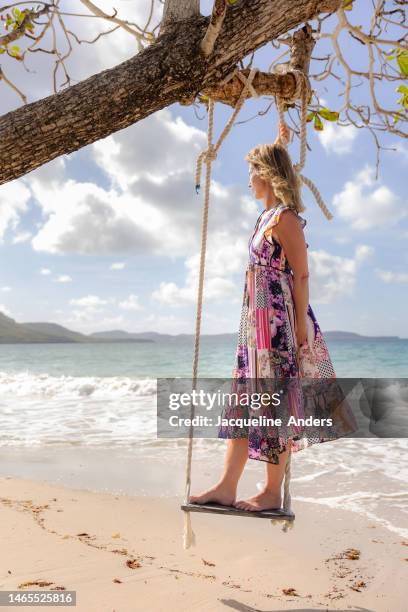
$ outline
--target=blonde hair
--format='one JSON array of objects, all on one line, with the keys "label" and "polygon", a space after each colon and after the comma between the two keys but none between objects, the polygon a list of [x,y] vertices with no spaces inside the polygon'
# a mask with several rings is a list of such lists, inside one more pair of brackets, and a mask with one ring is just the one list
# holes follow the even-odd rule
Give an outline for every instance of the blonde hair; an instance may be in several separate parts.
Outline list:
[{"label": "blonde hair", "polygon": [[301,181],[297,176],[295,172],[289,155],[285,147],[279,144],[261,144],[251,149],[244,159],[253,165],[257,174],[270,183],[277,198],[280,202],[294,209],[298,214],[305,210],[300,194]]}]

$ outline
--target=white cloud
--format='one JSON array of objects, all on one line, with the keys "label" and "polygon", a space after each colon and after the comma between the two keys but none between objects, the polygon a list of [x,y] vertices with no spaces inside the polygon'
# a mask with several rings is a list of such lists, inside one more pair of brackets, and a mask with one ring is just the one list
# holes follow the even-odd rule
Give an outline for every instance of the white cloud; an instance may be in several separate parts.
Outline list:
[{"label": "white cloud", "polygon": [[43,268],[40,270],[40,274],[43,275],[49,275],[51,274],[51,270],[47,268]]},{"label": "white cloud", "polygon": [[87,308],[92,308],[105,305],[109,302],[95,295],[88,295],[80,298],[71,299],[69,303],[73,305],[79,306]]},{"label": "white cloud", "polygon": [[387,283],[408,283],[408,273],[404,272],[394,272],[389,270],[375,269],[377,276],[382,280]]},{"label": "white cloud", "polygon": [[115,262],[117,263],[112,263],[110,267],[111,270],[120,270],[124,269],[126,264],[123,262]]},{"label": "white cloud", "polygon": [[347,244],[351,242],[351,236],[347,236],[341,235],[343,236],[334,236],[333,240],[338,244]]},{"label": "white cloud", "polygon": [[154,208],[147,206],[143,207],[144,216],[140,217],[140,209],[135,208],[135,199],[126,194],[121,195],[114,191],[107,191],[92,183],[78,183],[72,180],[66,180],[56,190],[38,184],[32,179],[33,190],[40,205],[47,209],[54,208],[48,219],[32,241],[34,250],[57,253],[101,254],[122,251],[142,251],[146,248],[154,246],[155,238],[149,234],[148,217],[152,220],[155,213]]},{"label": "white cloud", "polygon": [[[67,164],[59,160],[53,173],[53,163],[31,173],[26,180],[46,219],[32,241],[33,249],[50,253],[101,254],[127,253],[157,255],[174,258],[185,256],[197,250],[201,236],[202,195],[198,197],[194,188],[194,170],[196,154],[203,148],[204,132],[188,125],[165,109],[91,147],[89,151],[95,151],[97,162],[112,181],[112,186],[106,189],[92,183],[79,182],[66,177]],[[224,186],[212,180],[211,207],[209,233],[231,230],[231,218],[234,218],[234,236],[242,238],[247,235],[257,213],[256,203],[244,193],[239,185]]]},{"label": "white cloud", "polygon": [[103,317],[100,315],[98,310],[92,310],[83,309],[79,310],[74,310],[68,317],[64,317],[61,323],[68,326],[73,330],[88,334],[97,331],[106,331],[113,328],[117,328],[119,326],[125,328],[126,325],[123,316],[109,316]]},{"label": "white cloud", "polygon": [[26,242],[31,238],[32,234],[31,232],[26,231],[24,232],[18,233],[13,236],[12,241],[13,244],[17,244],[19,243]]},{"label": "white cloud", "polygon": [[159,333],[174,335],[182,333],[193,333],[194,329],[194,320],[195,314],[192,308],[190,316],[178,316],[174,314],[161,314],[151,313],[146,317],[137,321],[137,324],[132,326],[128,331],[140,332],[152,329]]},{"label": "white cloud", "polygon": [[[174,307],[187,305],[195,302],[197,298],[197,287],[189,283],[182,287],[178,287],[175,283],[169,282],[162,282],[157,290],[152,293],[152,298],[163,304]],[[205,285],[205,295],[207,300],[219,300],[221,301],[235,293],[236,286],[231,280],[223,278],[208,279]]]},{"label": "white cloud", "polygon": [[[180,117],[174,118],[170,110],[166,108],[158,111],[152,115],[128,128],[97,142],[92,145],[92,152],[98,164],[111,178],[113,184],[125,189],[132,183],[142,176],[148,177],[164,187],[163,180],[177,173],[193,172],[196,157],[206,145],[206,133],[194,126],[189,125]],[[194,193],[192,184],[191,198]]]},{"label": "white cloud", "polygon": [[8,229],[14,230],[17,226],[19,222],[21,214],[27,210],[27,205],[30,198],[30,191],[22,182],[16,180],[0,186],[0,242],[2,242],[5,234]]},{"label": "white cloud", "polygon": [[119,302],[119,306],[121,309],[128,310],[132,310],[134,311],[143,309],[142,305],[139,303],[139,299],[137,295],[132,294],[128,296],[128,298],[123,301]]},{"label": "white cloud", "polygon": [[326,151],[335,153],[341,155],[351,152],[355,140],[358,134],[358,129],[353,126],[342,126],[323,120],[324,124],[324,130],[318,132],[319,139]]},{"label": "white cloud", "polygon": [[55,279],[55,282],[62,283],[67,283],[72,282],[72,278],[68,275],[60,275]]},{"label": "white cloud", "polygon": [[1,291],[4,292],[9,292],[11,291],[11,287],[7,286],[3,286],[2,288],[1,286]]},{"label": "white cloud", "polygon": [[103,315],[108,304],[113,303],[116,299],[104,299],[96,295],[89,294],[80,298],[74,298],[70,299],[69,304],[74,307],[70,313],[61,318],[65,325],[69,325],[73,328],[84,333],[90,333],[90,331],[105,330],[111,325],[121,324],[124,318],[120,315],[111,316],[110,314]]},{"label": "white cloud", "polygon": [[310,293],[310,303],[331,303],[345,295],[352,295],[359,267],[373,255],[374,249],[367,245],[358,245],[355,250],[354,258],[347,258],[331,254],[323,250],[313,250],[309,253]]},{"label": "white cloud", "polygon": [[[231,302],[241,299],[240,293],[241,282],[237,283],[230,277],[237,273],[241,275],[247,262],[248,254],[248,237],[231,236],[229,231],[218,231],[211,234],[208,241],[205,268],[205,301],[221,301],[227,297]],[[187,272],[184,286],[179,286],[173,282],[161,282],[158,288],[152,294],[152,299],[162,304],[174,307],[195,303],[197,296],[200,261],[200,252],[196,253],[185,260],[185,265]]]},{"label": "white cloud", "polygon": [[346,182],[342,191],[334,196],[333,203],[337,209],[339,216],[350,223],[351,228],[358,230],[365,230],[375,228],[380,229],[397,224],[402,218],[406,217],[408,213],[406,204],[393,192],[386,185],[379,185],[375,178],[375,172],[373,167],[367,165],[358,172],[354,179]]},{"label": "white cloud", "polygon": [[368,245],[359,245],[356,247],[355,254],[355,261],[359,264],[364,262],[368,260],[373,256],[374,252],[374,248]]}]

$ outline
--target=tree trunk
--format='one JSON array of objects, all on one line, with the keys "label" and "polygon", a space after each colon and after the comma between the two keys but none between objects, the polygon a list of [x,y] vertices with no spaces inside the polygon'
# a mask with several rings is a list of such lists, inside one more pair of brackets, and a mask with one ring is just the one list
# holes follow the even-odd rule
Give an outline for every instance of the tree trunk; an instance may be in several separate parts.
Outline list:
[{"label": "tree trunk", "polygon": [[324,10],[334,12],[343,0],[243,0],[229,8],[212,54],[206,59],[200,52],[200,43],[208,27],[209,17],[193,16],[182,21],[168,22],[165,31],[153,45],[112,69],[106,70],[56,94],[13,111],[0,118],[0,184],[21,176],[63,154],[68,154],[133,124],[162,108],[177,102],[191,103],[201,90],[214,87],[249,53],[314,17]]},{"label": "tree trunk", "polygon": [[200,0],[166,0],[163,10],[162,20],[160,26],[160,34],[163,34],[169,26],[175,22],[183,21],[192,17],[196,17],[200,15]]}]

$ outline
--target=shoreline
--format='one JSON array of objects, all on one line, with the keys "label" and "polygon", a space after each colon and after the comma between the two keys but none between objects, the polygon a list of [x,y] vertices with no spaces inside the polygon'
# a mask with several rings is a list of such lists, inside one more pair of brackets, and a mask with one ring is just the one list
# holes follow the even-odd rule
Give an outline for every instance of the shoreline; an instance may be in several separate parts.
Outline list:
[{"label": "shoreline", "polygon": [[[297,502],[306,502],[313,505],[317,514],[323,507],[333,511],[342,508],[387,529],[396,537],[408,539],[408,526],[405,512],[407,496],[405,489],[406,476],[401,461],[407,450],[406,445],[395,441],[391,447],[387,440],[370,441],[342,439],[300,450],[292,454],[291,494],[295,512]],[[187,440],[180,440],[167,444],[161,443],[135,444],[133,448],[118,447],[86,447],[79,445],[50,445],[39,447],[0,447],[0,477],[9,477],[49,483],[47,484],[104,493],[142,497],[174,498],[184,495]],[[211,486],[221,474],[225,449],[225,440],[195,440],[193,456],[191,493],[197,493]],[[265,463],[249,458],[240,481],[237,495],[240,499],[253,495],[264,479]]]},{"label": "shoreline", "polygon": [[197,540],[196,546],[184,551],[182,547],[183,514],[180,508],[181,496],[167,497],[116,495],[9,476],[0,478],[1,590],[14,590],[27,581],[44,581],[50,583],[46,590],[60,587],[77,592],[77,609],[122,612],[141,610],[168,611],[171,600],[171,609],[209,611],[224,610],[227,603],[236,609],[289,610],[311,609],[334,610],[372,610],[376,612],[403,612],[406,603],[405,586],[408,567],[408,542],[384,528],[349,510],[316,507],[306,502],[296,502],[295,528],[284,534],[280,526],[272,526],[269,521],[191,513],[192,524]]}]

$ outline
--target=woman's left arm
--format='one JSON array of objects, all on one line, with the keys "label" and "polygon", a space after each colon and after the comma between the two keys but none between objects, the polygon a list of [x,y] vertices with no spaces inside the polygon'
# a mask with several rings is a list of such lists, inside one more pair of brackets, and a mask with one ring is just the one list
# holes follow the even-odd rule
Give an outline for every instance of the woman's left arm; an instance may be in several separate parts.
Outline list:
[{"label": "woman's left arm", "polygon": [[294,280],[294,297],[296,316],[296,321],[298,340],[299,345],[303,343],[307,338],[307,329],[306,318],[309,301],[309,287],[308,280],[309,274],[308,265],[307,248],[303,228],[294,211],[288,210],[283,210],[276,228],[277,237],[284,251],[289,264],[293,272]]}]

